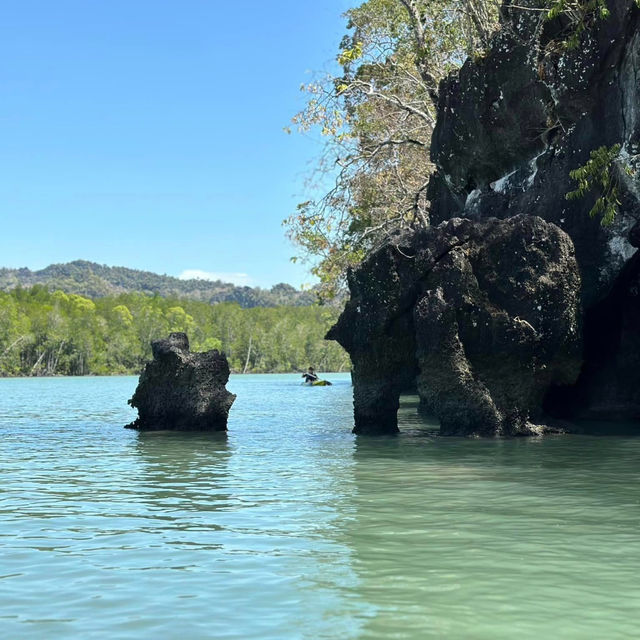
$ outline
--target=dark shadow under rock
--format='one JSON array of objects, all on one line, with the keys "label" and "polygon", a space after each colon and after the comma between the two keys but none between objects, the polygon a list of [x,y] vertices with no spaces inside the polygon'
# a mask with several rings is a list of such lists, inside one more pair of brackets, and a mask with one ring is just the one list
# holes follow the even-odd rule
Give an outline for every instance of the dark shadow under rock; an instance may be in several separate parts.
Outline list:
[{"label": "dark shadow under rock", "polygon": [[158,340],[152,343],[153,360],[147,364],[141,375],[137,389],[128,403],[138,410],[138,418],[126,427],[141,430],[171,429],[178,430],[203,430],[226,431],[228,414],[236,396],[228,391],[225,386],[229,378],[229,366],[226,356],[217,350],[200,353],[190,353],[187,335],[183,333],[171,333],[168,339]]}]

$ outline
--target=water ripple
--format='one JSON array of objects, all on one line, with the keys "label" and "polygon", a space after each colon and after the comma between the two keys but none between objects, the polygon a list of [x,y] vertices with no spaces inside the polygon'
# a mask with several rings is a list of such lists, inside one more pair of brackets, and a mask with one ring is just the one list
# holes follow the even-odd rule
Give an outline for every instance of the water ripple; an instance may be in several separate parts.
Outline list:
[{"label": "water ripple", "polygon": [[383,638],[631,638],[637,636],[640,556],[639,441],[626,437],[575,437],[509,441],[470,441],[434,437],[435,426],[415,416],[415,399],[406,400],[401,412],[402,434],[396,438],[355,439],[351,434],[351,388],[345,375],[331,388],[305,389],[294,376],[236,376],[229,385],[238,396],[231,415],[229,434],[138,434],[121,428],[134,417],[126,402],[136,384],[133,378],[0,380],[0,590],[0,629],[6,638],[236,638],[240,639]]}]

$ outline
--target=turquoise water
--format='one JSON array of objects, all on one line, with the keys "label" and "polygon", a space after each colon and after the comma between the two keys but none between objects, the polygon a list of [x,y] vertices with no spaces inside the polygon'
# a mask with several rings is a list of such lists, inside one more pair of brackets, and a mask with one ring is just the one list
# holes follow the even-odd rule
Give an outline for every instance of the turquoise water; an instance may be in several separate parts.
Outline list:
[{"label": "turquoise water", "polygon": [[2,638],[315,639],[384,638],[411,639],[434,638],[634,638],[639,636],[640,586],[640,439],[629,437],[552,437],[540,440],[488,441],[438,438],[415,417],[410,403],[402,412],[399,438],[356,439],[351,433],[351,389],[347,375],[327,376],[336,383],[328,388],[301,388],[298,376],[233,376],[229,388],[239,395],[231,413],[228,436],[132,432],[121,427],[135,416],[125,403],[136,385],[136,378],[0,379],[0,634]]}]

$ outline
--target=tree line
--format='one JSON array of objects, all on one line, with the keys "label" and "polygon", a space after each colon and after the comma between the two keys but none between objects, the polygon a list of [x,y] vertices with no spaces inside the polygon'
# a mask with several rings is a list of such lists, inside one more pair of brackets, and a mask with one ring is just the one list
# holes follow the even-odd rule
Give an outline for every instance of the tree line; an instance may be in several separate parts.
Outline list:
[{"label": "tree line", "polygon": [[30,288],[17,288],[9,292],[0,292],[0,376],[137,374],[151,357],[150,342],[155,339],[165,337],[172,331],[183,331],[188,334],[193,352],[218,348],[226,353],[233,372],[289,372],[302,370],[311,365],[322,371],[346,371],[350,365],[347,355],[337,343],[324,340],[324,334],[337,318],[336,309],[321,306],[260,308],[245,309],[234,303],[209,304],[197,301],[132,293],[93,299],[36,285]]}]

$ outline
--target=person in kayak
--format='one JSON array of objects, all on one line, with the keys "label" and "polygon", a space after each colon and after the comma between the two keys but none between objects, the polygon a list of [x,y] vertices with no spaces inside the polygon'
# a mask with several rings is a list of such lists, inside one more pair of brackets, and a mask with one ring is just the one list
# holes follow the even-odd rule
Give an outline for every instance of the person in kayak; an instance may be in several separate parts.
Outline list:
[{"label": "person in kayak", "polygon": [[312,383],[318,381],[319,379],[314,370],[313,367],[309,367],[307,372],[303,373],[302,376],[304,378],[304,382],[307,383]]}]

